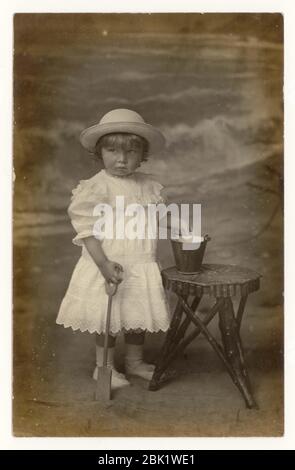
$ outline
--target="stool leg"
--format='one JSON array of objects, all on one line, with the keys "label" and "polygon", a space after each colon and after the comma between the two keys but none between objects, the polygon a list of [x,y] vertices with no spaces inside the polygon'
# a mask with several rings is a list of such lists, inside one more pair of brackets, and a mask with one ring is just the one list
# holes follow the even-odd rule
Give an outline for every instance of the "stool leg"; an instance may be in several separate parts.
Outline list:
[{"label": "stool leg", "polygon": [[182,304],[180,300],[178,300],[173,316],[172,320],[170,325],[161,351],[160,356],[162,358],[167,354],[177,334],[177,331],[181,321],[183,312]]},{"label": "stool leg", "polygon": [[243,314],[245,307],[247,301],[248,295],[244,295],[243,297],[242,295],[240,302],[237,313],[236,318],[236,320],[238,331],[240,331]]},{"label": "stool leg", "polygon": [[219,313],[220,320],[219,325],[221,333],[225,354],[231,366],[246,404],[247,408],[257,408],[257,405],[251,392],[248,376],[245,366],[241,341],[239,336],[238,327],[234,313],[232,301],[230,298],[226,298],[223,306]]},{"label": "stool leg", "polygon": [[[184,337],[189,326],[191,322],[191,320],[187,315],[180,325],[178,325],[177,329],[174,330],[174,334],[170,341],[169,348],[168,352],[169,354],[174,351],[177,346]],[[191,308],[193,312],[195,312],[200,302],[202,297],[195,297],[191,304]]]},{"label": "stool leg", "polygon": [[[184,336],[189,325],[191,321],[187,316],[181,324],[181,322],[183,311],[182,301],[183,300],[179,299],[172,319],[170,327],[168,331],[158,360],[156,366],[154,373],[149,385],[149,389],[153,391],[157,390],[159,388],[159,384],[161,377],[168,367],[172,360],[176,355],[174,352],[177,348],[178,345]],[[196,296],[192,302],[191,308],[194,310],[197,308],[202,298]],[[168,376],[169,379],[169,373]]]},{"label": "stool leg", "polygon": [[161,350],[152,378],[149,385],[149,389],[153,391],[158,390],[159,386],[160,379],[165,369],[164,365],[167,354],[168,354],[174,339],[177,333],[177,330],[181,320],[183,312],[182,303],[180,299],[179,299],[175,308],[171,323],[165,338],[164,343]]},{"label": "stool leg", "polygon": [[[194,324],[195,328],[193,332],[192,332],[179,342],[174,344],[176,345],[172,348],[171,348],[161,364],[163,371],[167,369],[171,362],[181,353],[185,350],[185,349],[202,331],[198,324]],[[223,299],[219,299],[215,304],[210,311],[202,321],[204,326],[208,325],[217,313],[219,309],[221,304],[223,303]],[[191,323],[191,317],[188,316],[187,318]]]}]

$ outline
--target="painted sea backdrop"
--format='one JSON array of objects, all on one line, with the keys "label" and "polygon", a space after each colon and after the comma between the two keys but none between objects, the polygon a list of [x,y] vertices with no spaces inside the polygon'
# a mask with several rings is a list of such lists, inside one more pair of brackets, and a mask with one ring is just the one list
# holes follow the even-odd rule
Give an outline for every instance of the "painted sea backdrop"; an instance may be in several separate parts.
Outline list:
[{"label": "painted sea backdrop", "polygon": [[281,164],[283,115],[282,94],[282,66],[281,15],[193,15],[23,15],[15,17],[15,57],[14,80],[15,102],[15,138],[16,210],[44,212],[67,207],[70,189],[80,180],[89,177],[99,168],[81,147],[78,140],[80,131],[100,119],[105,112],[118,107],[132,108],[142,114],[146,120],[161,129],[167,140],[167,149],[142,167],[142,171],[151,173],[166,185],[171,186],[171,195],[180,196],[190,187],[196,194],[208,187],[211,176],[245,168],[276,155]]}]

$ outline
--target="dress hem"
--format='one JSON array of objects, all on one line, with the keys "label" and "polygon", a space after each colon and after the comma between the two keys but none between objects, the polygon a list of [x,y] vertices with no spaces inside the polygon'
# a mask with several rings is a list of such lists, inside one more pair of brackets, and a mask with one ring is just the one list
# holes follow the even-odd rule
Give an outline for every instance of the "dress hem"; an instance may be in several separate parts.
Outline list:
[{"label": "dress hem", "polygon": [[[109,334],[112,335],[117,335],[122,332],[132,332],[136,333],[145,332],[154,333],[163,332],[167,332],[169,328],[169,324],[166,329],[160,328],[152,330],[147,328],[133,328],[135,329],[129,328],[124,328],[124,327],[116,331],[114,331],[110,330]],[[91,330],[87,328],[83,329],[79,327],[76,327],[76,328],[71,325],[67,325],[63,323],[60,323],[56,322],[57,325],[62,326],[66,329],[66,328],[70,328],[74,331],[78,331],[83,332],[81,333],[87,332],[91,334],[95,333],[100,334],[102,334],[106,331],[102,330],[100,331],[95,329]]]}]

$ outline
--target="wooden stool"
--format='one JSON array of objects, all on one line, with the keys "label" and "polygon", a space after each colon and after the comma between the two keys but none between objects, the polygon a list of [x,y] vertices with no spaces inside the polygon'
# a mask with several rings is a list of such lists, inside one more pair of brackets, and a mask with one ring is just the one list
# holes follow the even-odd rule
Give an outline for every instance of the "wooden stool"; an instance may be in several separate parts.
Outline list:
[{"label": "wooden stool", "polygon": [[[178,297],[178,301],[152,378],[149,385],[149,389],[154,391],[160,388],[161,384],[170,378],[167,370],[173,359],[187,347],[198,335],[202,333],[225,366],[231,378],[241,393],[248,408],[257,408],[251,389],[250,383],[244,360],[243,348],[240,335],[241,322],[248,295],[259,289],[261,275],[251,270],[232,265],[204,264],[198,274],[180,274],[174,266],[162,271],[163,286],[167,289],[171,289]],[[195,313],[203,295],[208,295],[215,298],[215,304],[202,320]],[[206,327],[218,312],[219,316],[219,325],[223,346],[219,344]],[[241,296],[236,316],[233,308],[232,297],[237,295]],[[194,331],[184,336],[191,322],[195,327]],[[188,300],[191,295],[192,299],[189,305]]]}]

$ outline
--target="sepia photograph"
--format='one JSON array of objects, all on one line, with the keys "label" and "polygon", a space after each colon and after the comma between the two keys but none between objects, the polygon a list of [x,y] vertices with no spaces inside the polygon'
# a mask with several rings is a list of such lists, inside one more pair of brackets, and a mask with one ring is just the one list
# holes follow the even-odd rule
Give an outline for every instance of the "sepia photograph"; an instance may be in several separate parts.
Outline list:
[{"label": "sepia photograph", "polygon": [[284,435],[284,105],[283,94],[284,68],[284,19],[281,13],[15,13],[13,25],[13,394],[13,436],[18,437],[278,437]]}]

